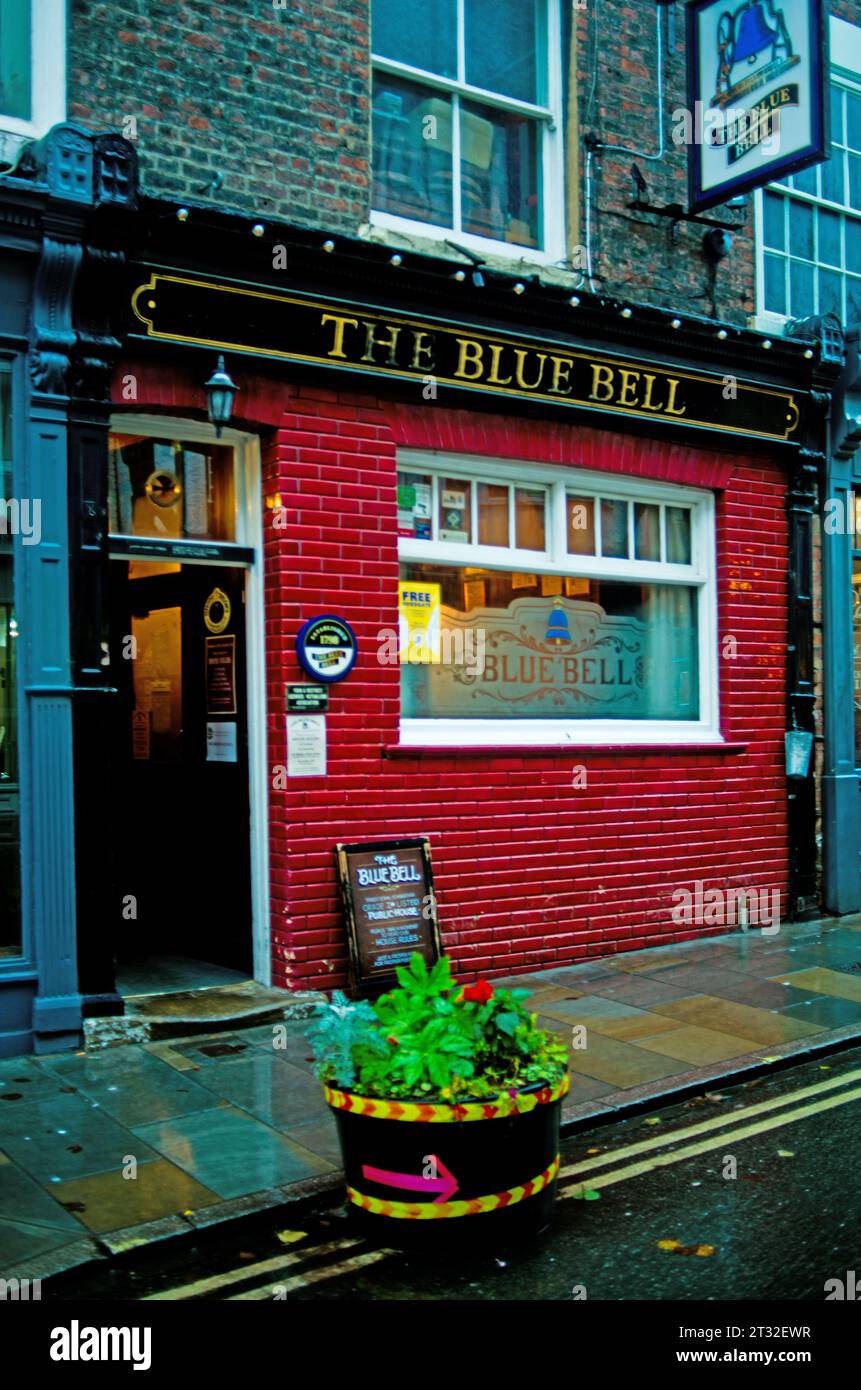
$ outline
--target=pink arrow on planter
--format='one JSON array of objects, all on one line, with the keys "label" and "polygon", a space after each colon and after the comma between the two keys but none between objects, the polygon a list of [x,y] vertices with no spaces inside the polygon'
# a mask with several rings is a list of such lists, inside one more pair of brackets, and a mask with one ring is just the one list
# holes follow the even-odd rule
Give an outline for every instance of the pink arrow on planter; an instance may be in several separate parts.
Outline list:
[{"label": "pink arrow on planter", "polygon": [[380,1169],[367,1165],[363,1165],[362,1172],[365,1178],[383,1185],[397,1187],[408,1191],[436,1192],[435,1203],[444,1202],[454,1195],[459,1188],[458,1182],[442,1161],[436,1155],[429,1155],[428,1159],[434,1166],[439,1176],[432,1178],[416,1175],[403,1174]]}]

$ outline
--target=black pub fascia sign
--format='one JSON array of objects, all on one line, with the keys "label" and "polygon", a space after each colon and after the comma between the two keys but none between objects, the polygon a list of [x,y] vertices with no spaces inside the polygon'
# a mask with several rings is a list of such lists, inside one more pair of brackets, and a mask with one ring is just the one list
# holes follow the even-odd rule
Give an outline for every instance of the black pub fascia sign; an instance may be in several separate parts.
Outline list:
[{"label": "black pub fascia sign", "polygon": [[799,403],[793,391],[732,378],[732,392],[727,391],[726,378],[575,348],[560,340],[541,341],[460,325],[450,325],[272,291],[223,284],[153,271],[132,293],[132,310],[148,338],[236,351],[376,376],[434,382],[471,391],[512,397],[781,441],[791,440],[800,423]]}]

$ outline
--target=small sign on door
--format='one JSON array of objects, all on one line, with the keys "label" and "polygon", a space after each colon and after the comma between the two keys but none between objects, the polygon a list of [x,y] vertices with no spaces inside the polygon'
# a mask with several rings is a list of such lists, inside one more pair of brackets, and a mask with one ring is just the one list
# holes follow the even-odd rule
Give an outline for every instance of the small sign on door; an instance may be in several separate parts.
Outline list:
[{"label": "small sign on door", "polygon": [[210,762],[236,763],[238,759],[237,754],[237,724],[233,722],[208,722],[206,726],[207,753],[205,761]]},{"label": "small sign on door", "polygon": [[233,633],[221,636],[209,636],[205,639],[206,647],[206,697],[208,714],[236,714],[236,638]]}]

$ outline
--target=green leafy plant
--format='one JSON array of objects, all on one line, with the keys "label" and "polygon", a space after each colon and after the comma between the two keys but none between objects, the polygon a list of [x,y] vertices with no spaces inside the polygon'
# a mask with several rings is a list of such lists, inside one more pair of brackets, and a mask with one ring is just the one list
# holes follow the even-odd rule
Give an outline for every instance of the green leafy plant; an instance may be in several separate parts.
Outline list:
[{"label": "green leafy plant", "polygon": [[335,991],[329,1004],[318,1013],[313,1027],[306,1032],[311,1042],[321,1075],[337,1076],[344,1086],[352,1086],[357,1078],[353,1052],[358,1049],[367,1055],[385,1054],[387,1047],[381,1032],[379,1021],[371,1005],[366,1001],[351,1003],[342,992]]},{"label": "green leafy plant", "polygon": [[521,989],[494,989],[485,981],[459,988],[452,979],[450,962],[444,956],[429,970],[421,956],[415,952],[408,967],[397,970],[398,987],[369,1004],[350,1005],[342,994],[335,993],[331,1004],[323,1007],[315,1028],[309,1033],[318,1063],[318,1073],[325,1082],[370,1096],[432,1100],[481,1099],[535,1084],[555,1084],[568,1067],[565,1043],[539,1027],[524,1005],[529,993]]}]

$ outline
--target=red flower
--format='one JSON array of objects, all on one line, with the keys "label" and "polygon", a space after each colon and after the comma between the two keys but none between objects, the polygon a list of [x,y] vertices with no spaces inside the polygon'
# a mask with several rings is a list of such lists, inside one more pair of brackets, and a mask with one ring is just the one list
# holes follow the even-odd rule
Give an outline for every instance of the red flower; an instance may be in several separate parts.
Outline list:
[{"label": "red flower", "polygon": [[394,1046],[399,1046],[399,1041],[394,1035],[389,1035],[386,1039],[388,1043]]},{"label": "red flower", "polygon": [[486,980],[479,980],[473,985],[469,985],[464,988],[461,996],[462,1002],[471,1002],[482,1004],[488,1002],[493,996],[494,990]]}]

